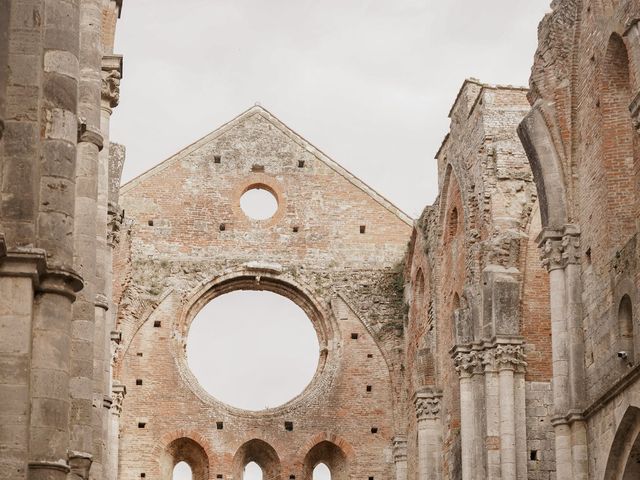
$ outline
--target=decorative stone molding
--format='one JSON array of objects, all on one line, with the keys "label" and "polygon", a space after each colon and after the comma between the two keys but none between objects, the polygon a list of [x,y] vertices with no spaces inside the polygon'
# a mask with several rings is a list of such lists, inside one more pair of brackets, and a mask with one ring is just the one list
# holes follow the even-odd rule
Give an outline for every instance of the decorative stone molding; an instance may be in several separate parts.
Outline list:
[{"label": "decorative stone molding", "polygon": [[426,389],[416,392],[414,398],[414,404],[416,411],[416,417],[419,422],[430,419],[436,419],[440,417],[442,393],[438,390],[432,389]]},{"label": "decorative stone molding", "polygon": [[469,377],[477,373],[481,373],[482,367],[482,361],[481,354],[475,350],[464,350],[457,348],[456,349],[453,356],[456,372],[462,377]]},{"label": "decorative stone molding", "polygon": [[111,331],[110,334],[111,356],[111,363],[112,367],[115,367],[119,354],[122,348],[122,333],[119,331]]},{"label": "decorative stone molding", "polygon": [[392,441],[393,447],[393,454],[394,462],[398,463],[407,460],[407,439],[406,435],[395,435]]},{"label": "decorative stone molding", "polygon": [[86,142],[97,146],[99,151],[103,150],[104,144],[104,140],[101,132],[87,125],[86,121],[82,118],[78,118],[78,143]]},{"label": "decorative stone molding", "polygon": [[503,344],[505,345],[497,345],[494,351],[496,365],[499,370],[506,370],[523,371],[527,364],[525,360],[526,356],[525,355],[523,345]]},{"label": "decorative stone molding", "polygon": [[564,234],[562,241],[562,257],[565,266],[569,264],[579,264],[580,258],[580,235],[578,227],[567,225]]},{"label": "decorative stone molding", "polygon": [[76,477],[85,480],[89,479],[89,474],[90,468],[92,464],[92,454],[84,452],[69,451],[69,465],[71,477],[72,478]]},{"label": "decorative stone molding", "polygon": [[124,210],[116,204],[109,202],[107,212],[108,217],[107,226],[107,244],[114,249],[119,244],[121,227],[124,220]]},{"label": "decorative stone molding", "polygon": [[[51,470],[57,472],[69,473],[70,469],[68,464],[64,460],[55,461],[51,461],[44,460],[40,461],[33,461],[28,463],[29,470]],[[46,478],[43,474],[43,476],[39,478]]]},{"label": "decorative stone molding", "polygon": [[109,396],[105,395],[103,398],[103,407],[109,410],[111,409],[113,402],[113,400],[111,396]]},{"label": "decorative stone molding", "polygon": [[114,382],[112,389],[112,402],[110,408],[112,414],[119,417],[121,415],[123,408],[124,399],[126,395],[126,388],[124,385]]},{"label": "decorative stone molding", "polygon": [[540,246],[541,252],[541,257],[542,265],[549,271],[563,268],[562,253],[562,242],[561,238],[549,237],[544,239]]},{"label": "decorative stone molding", "polygon": [[541,256],[542,264],[549,271],[565,268],[568,264],[579,264],[580,258],[580,232],[578,227],[574,225],[568,224],[560,231],[548,229],[543,230],[539,237],[539,246],[541,250]]},{"label": "decorative stone molding", "polygon": [[94,302],[95,306],[104,310],[107,311],[109,310],[109,305],[107,297],[103,294],[96,294],[95,300]]},{"label": "decorative stone molding", "polygon": [[122,76],[122,55],[108,55],[103,57],[102,68],[102,88],[101,95],[102,99],[110,108],[114,108],[119,104],[120,96],[120,83]]}]

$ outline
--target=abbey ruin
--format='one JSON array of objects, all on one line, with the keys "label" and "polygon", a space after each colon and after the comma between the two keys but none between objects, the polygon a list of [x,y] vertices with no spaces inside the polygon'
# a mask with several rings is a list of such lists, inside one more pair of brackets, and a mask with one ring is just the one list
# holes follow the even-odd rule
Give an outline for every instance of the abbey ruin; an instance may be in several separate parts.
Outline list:
[{"label": "abbey ruin", "polygon": [[[194,480],[241,479],[248,462],[258,463],[266,479],[312,480],[315,466],[326,464],[333,480],[631,480],[640,478],[640,19],[639,0],[555,0],[539,27],[539,41],[528,88],[487,84],[475,79],[464,80],[450,111],[450,130],[436,154],[440,195],[413,220],[262,107],[255,106],[127,184],[120,185],[126,149],[110,140],[108,122],[118,103],[124,60],[112,49],[123,0],[0,0],[0,399],[0,480],[171,480],[175,464],[187,462]],[[238,290],[268,290],[292,300],[307,314],[317,334],[320,350],[318,370],[304,392],[282,406],[254,412],[228,406],[205,391],[187,365],[185,347],[192,319],[214,298]],[[243,193],[264,189],[277,199],[276,213],[265,221],[248,218],[239,205]]]}]

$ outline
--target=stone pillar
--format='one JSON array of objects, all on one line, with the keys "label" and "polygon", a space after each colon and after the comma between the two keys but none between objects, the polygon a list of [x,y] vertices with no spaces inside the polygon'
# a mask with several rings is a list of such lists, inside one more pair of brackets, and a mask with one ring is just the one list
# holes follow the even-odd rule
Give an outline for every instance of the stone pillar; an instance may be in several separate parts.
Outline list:
[{"label": "stone pillar", "polygon": [[98,157],[103,144],[100,128],[101,68],[102,55],[100,42],[101,26],[101,0],[82,0],[80,7],[80,101],[78,107],[80,122],[78,136],[78,151],[76,177],[76,197],[75,202],[76,218],[74,236],[75,266],[86,282],[86,286],[79,296],[73,308],[71,372],[71,414],[70,418],[72,478],[87,480],[93,452],[93,429],[92,425],[93,407],[94,355],[96,243],[96,208]]},{"label": "stone pillar", "polygon": [[442,395],[441,391],[433,388],[428,387],[418,391],[414,396],[414,403],[416,411],[418,436],[418,480],[438,480],[442,478],[442,469],[441,465],[442,445],[441,401]]},{"label": "stone pillar", "polygon": [[459,375],[460,387],[460,406],[461,414],[462,480],[473,480],[480,477],[478,475],[478,466],[475,462],[475,442],[479,440],[475,434],[475,418],[477,414],[475,410],[474,389],[473,375],[477,372],[481,365],[476,351],[472,351],[469,347],[457,346],[453,352],[455,367]]},{"label": "stone pillar", "polygon": [[552,341],[554,416],[553,421],[556,443],[556,465],[558,478],[587,480],[588,476],[586,430],[585,421],[581,414],[583,410],[585,397],[584,384],[584,342],[582,328],[582,313],[581,302],[582,288],[580,276],[579,253],[579,230],[574,225],[567,225],[561,230],[544,229],[539,238],[543,263],[549,271]]},{"label": "stone pillar", "polygon": [[393,439],[393,455],[396,477],[395,475],[396,480],[407,480],[407,440],[406,435],[396,435]]},{"label": "stone pillar", "polygon": [[95,223],[96,229],[96,276],[94,358],[94,420],[93,424],[95,465],[92,469],[91,479],[101,480],[108,475],[105,469],[107,464],[107,441],[111,424],[109,411],[111,404],[111,346],[110,333],[113,329],[111,316],[109,310],[110,303],[112,260],[111,247],[107,245],[108,230],[109,162],[109,130],[112,110],[119,102],[119,87],[122,74],[122,56],[107,55],[102,58],[101,67],[102,74],[101,95],[101,116],[100,121],[101,133],[107,147],[102,150],[99,156],[97,175],[97,195]]},{"label": "stone pillar", "polygon": [[[46,251],[47,271],[41,275],[34,301],[30,382],[31,406],[28,479],[33,480],[66,480],[69,467],[67,460],[69,451],[69,370],[72,310],[75,293],[82,287],[82,281],[73,271],[73,245],[76,155],[78,122],[77,115],[79,68],[79,0],[46,0],[38,18],[43,24],[42,57],[40,61],[44,68],[42,76],[42,94],[39,106],[41,123],[38,138],[42,138],[37,199],[36,246]],[[29,9],[29,16],[35,13]]]},{"label": "stone pillar", "polygon": [[520,396],[516,391],[516,372],[523,374],[525,365],[523,347],[519,344],[501,343],[495,347],[495,360],[498,371],[500,390],[499,398],[500,416],[500,452],[501,480],[515,480],[522,477],[526,478],[526,463],[523,471],[518,471],[518,450],[526,452],[526,430],[525,434],[525,444],[520,445],[516,436],[517,424],[526,422],[525,412],[520,401],[515,400]]},{"label": "stone pillar", "polygon": [[123,407],[124,399],[126,395],[126,387],[118,382],[114,380],[112,390],[112,400],[110,412],[110,424],[108,442],[110,449],[108,459],[108,464],[106,469],[107,474],[103,480],[117,480],[118,476],[119,435],[119,422]]},{"label": "stone pillar", "polygon": [[24,480],[26,476],[26,465],[28,461],[29,424],[30,413],[29,370],[31,351],[31,336],[33,313],[34,286],[37,282],[44,263],[44,252],[8,253],[0,259],[0,294],[3,301],[0,301],[0,396],[3,400],[0,410],[0,429],[4,433],[0,437],[0,480]]},{"label": "stone pillar", "polygon": [[493,350],[482,353],[482,361],[484,370],[486,411],[485,435],[486,462],[487,468],[487,480],[501,480],[500,430],[500,386],[497,367]]}]

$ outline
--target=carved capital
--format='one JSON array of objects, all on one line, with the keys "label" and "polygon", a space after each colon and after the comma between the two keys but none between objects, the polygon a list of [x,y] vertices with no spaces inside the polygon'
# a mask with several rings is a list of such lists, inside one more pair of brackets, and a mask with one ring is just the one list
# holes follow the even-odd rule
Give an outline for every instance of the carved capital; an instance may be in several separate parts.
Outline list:
[{"label": "carved capital", "polygon": [[563,263],[566,267],[567,264],[578,264],[580,259],[580,234],[576,231],[570,231],[568,228],[563,237],[562,242],[562,253]]},{"label": "carved capital", "polygon": [[436,419],[440,417],[442,392],[432,389],[426,389],[417,392],[414,397],[414,404],[416,412],[416,417],[418,422],[430,419]]},{"label": "carved capital", "polygon": [[122,68],[122,56],[118,55],[108,55],[103,57],[102,68],[102,88],[101,95],[102,99],[110,108],[114,108],[119,104],[120,94],[120,83],[123,71]]},{"label": "carved capital", "polygon": [[561,231],[548,229],[543,230],[539,237],[539,245],[541,252],[541,258],[543,266],[549,271],[565,268],[569,264],[578,264],[580,259],[580,230],[574,225],[566,224]]},{"label": "carved capital", "polygon": [[123,408],[124,399],[126,395],[126,388],[124,385],[114,382],[112,389],[112,395],[111,411],[113,415],[120,416],[122,412]]},{"label": "carved capital", "polygon": [[107,230],[107,244],[113,248],[119,244],[121,227],[124,220],[124,210],[116,204],[109,201],[107,215],[108,213]]},{"label": "carved capital", "polygon": [[523,372],[527,365],[523,345],[504,344],[496,346],[494,350],[495,360],[496,367],[500,370],[512,370],[514,371]]},{"label": "carved capital", "polygon": [[463,378],[469,377],[482,371],[482,358],[480,352],[473,350],[468,350],[456,349],[453,356],[456,372]]},{"label": "carved capital", "polygon": [[112,331],[110,334],[111,356],[111,363],[112,367],[115,367],[119,354],[122,349],[122,333],[119,331]]},{"label": "carved capital", "polygon": [[562,253],[562,240],[558,239],[546,238],[541,245],[541,257],[542,264],[548,271],[563,268]]}]

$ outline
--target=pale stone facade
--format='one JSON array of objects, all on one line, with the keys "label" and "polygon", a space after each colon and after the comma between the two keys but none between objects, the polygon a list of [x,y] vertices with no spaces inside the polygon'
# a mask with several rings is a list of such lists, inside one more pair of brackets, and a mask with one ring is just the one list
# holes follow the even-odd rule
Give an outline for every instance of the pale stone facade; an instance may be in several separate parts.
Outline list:
[{"label": "pale stone facade", "polygon": [[[196,480],[241,478],[244,465],[255,460],[269,479],[311,479],[313,466],[325,462],[335,479],[458,480],[628,480],[640,478],[640,329],[638,311],[640,299],[640,4],[635,0],[556,0],[541,24],[529,89],[465,80],[452,106],[450,131],[438,152],[439,197],[415,222],[259,106],[247,112],[120,189],[125,147],[109,142],[109,116],[118,103],[123,59],[112,51],[116,24],[122,0],[0,0],[0,429],[0,479],[170,479],[174,464],[186,460]],[[186,364],[184,347],[191,319],[214,297],[236,289],[270,290],[295,300],[307,313],[319,336],[321,361],[313,381],[301,395],[280,407],[259,412],[241,411],[217,401],[201,388]],[[275,194],[279,209],[269,221],[251,221],[239,207],[240,195],[257,186]]]}]

